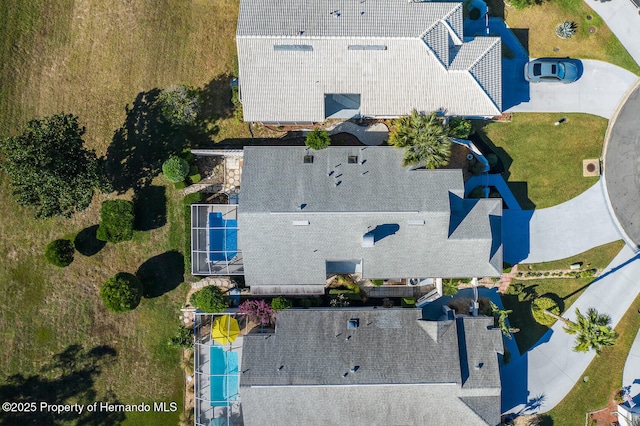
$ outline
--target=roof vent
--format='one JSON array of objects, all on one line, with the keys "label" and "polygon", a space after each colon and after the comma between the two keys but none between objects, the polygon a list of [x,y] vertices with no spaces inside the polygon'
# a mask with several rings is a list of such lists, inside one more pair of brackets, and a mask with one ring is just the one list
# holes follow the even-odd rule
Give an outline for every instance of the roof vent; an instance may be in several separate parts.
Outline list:
[{"label": "roof vent", "polygon": [[358,157],[355,155],[349,155],[348,158],[348,164],[357,164],[358,162]]},{"label": "roof vent", "polygon": [[306,164],[312,164],[313,162],[313,155],[305,155],[303,158],[303,163]]},{"label": "roof vent", "polygon": [[425,221],[423,220],[408,220],[408,225],[413,226],[421,226],[425,225]]},{"label": "roof vent", "polygon": [[293,226],[307,226],[311,223],[307,220],[297,220],[292,222],[293,224]]},{"label": "roof vent", "polygon": [[483,366],[485,364],[481,363],[479,363],[475,366],[475,370],[480,370]]},{"label": "roof vent", "polygon": [[277,371],[281,371],[284,367],[284,365],[282,365],[278,367],[277,370]]},{"label": "roof vent", "polygon": [[374,236],[372,232],[371,232],[364,234],[362,238],[362,247],[374,247],[375,243]]},{"label": "roof vent", "polygon": [[359,370],[360,366],[356,365],[350,369],[350,372],[353,373],[357,372]]},{"label": "roof vent", "polygon": [[347,328],[350,329],[355,329],[359,327],[359,318],[352,318],[348,320],[347,324]]}]

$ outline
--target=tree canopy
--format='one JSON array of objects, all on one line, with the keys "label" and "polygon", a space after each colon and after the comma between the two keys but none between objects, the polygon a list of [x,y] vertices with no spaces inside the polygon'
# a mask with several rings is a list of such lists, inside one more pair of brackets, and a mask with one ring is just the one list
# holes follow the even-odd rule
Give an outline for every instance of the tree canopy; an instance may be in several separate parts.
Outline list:
[{"label": "tree canopy", "polygon": [[160,94],[157,99],[160,101],[163,115],[168,121],[175,125],[194,125],[201,109],[201,101],[200,96],[197,90],[181,85],[177,85],[164,90]]},{"label": "tree canopy", "polygon": [[576,338],[573,350],[577,352],[586,352],[590,349],[594,349],[597,355],[600,355],[603,348],[613,346],[618,335],[616,331],[610,326],[611,318],[605,314],[600,314],[595,308],[589,308],[585,317],[576,307],[576,322],[565,320],[565,325],[564,330],[568,333],[576,336]]},{"label": "tree canopy", "polygon": [[21,135],[0,139],[0,153],[3,158],[2,167],[11,178],[12,192],[19,204],[34,207],[36,218],[46,218],[56,216],[70,217],[74,212],[84,210],[90,205],[95,187],[104,191],[109,189],[94,151],[86,149],[82,138],[86,128],[79,126],[77,116],[62,113],[48,117],[29,121]]},{"label": "tree canopy", "polygon": [[398,148],[404,148],[403,166],[411,165],[424,166],[429,169],[439,168],[448,165],[451,153],[451,143],[448,132],[442,121],[435,112],[428,114],[418,113],[415,109],[408,115],[396,119],[389,140],[389,144]]}]

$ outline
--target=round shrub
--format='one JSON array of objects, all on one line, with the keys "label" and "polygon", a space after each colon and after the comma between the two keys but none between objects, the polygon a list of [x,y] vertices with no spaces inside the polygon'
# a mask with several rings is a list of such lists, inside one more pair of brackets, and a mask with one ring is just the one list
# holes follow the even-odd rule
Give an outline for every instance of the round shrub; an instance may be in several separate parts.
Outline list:
[{"label": "round shrub", "polygon": [[229,307],[229,297],[224,295],[218,286],[208,286],[191,295],[190,303],[198,309],[206,313],[218,313],[223,311]]},{"label": "round shrub", "polygon": [[331,142],[329,133],[327,131],[316,129],[307,134],[305,141],[306,146],[312,149],[317,150],[321,150],[329,146]]},{"label": "round shrub", "polygon": [[141,299],[143,288],[142,284],[138,278],[130,273],[120,272],[106,281],[100,289],[100,295],[107,309],[115,313],[122,313],[127,312],[135,308],[139,305]]},{"label": "round shrub", "polygon": [[278,296],[272,300],[271,305],[272,308],[277,311],[288,309],[292,307],[292,302],[288,299],[287,298],[282,296]]},{"label": "round shrub", "polygon": [[65,239],[59,239],[52,241],[46,246],[44,255],[48,263],[58,267],[65,267],[71,264],[74,258],[75,249],[72,241]]},{"label": "round shrub", "polygon": [[101,218],[99,226],[96,232],[96,239],[113,243],[131,240],[133,237],[133,231],[135,215],[133,202],[126,200],[107,200],[102,203],[101,210]]},{"label": "round shrub", "polygon": [[549,326],[553,324],[556,320],[556,319],[544,313],[544,310],[547,310],[552,313],[559,315],[560,313],[560,309],[557,304],[554,300],[548,297],[543,296],[535,299],[532,303],[531,309],[532,315],[536,322],[540,324],[545,326]]},{"label": "round shrub", "polygon": [[187,161],[177,156],[173,156],[164,162],[162,166],[162,170],[166,178],[172,183],[176,183],[184,181],[188,174],[190,169]]}]

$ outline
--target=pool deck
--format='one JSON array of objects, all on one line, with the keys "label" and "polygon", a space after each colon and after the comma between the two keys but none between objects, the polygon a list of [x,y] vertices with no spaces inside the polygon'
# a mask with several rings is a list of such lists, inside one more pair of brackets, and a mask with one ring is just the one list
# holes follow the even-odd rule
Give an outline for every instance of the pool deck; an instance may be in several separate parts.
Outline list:
[{"label": "pool deck", "polygon": [[203,424],[208,425],[213,418],[223,418],[230,419],[234,425],[242,425],[242,418],[240,400],[238,395],[228,401],[228,407],[222,406],[212,406],[210,401],[211,395],[211,382],[210,378],[211,364],[211,350],[212,346],[220,347],[227,351],[232,351],[238,353],[238,372],[242,371],[241,361],[242,359],[242,350],[243,336],[238,336],[235,341],[230,344],[222,345],[212,340],[210,336],[206,336],[197,341],[194,348],[195,354],[194,358],[195,362],[194,376],[195,384],[195,413],[198,424]]}]

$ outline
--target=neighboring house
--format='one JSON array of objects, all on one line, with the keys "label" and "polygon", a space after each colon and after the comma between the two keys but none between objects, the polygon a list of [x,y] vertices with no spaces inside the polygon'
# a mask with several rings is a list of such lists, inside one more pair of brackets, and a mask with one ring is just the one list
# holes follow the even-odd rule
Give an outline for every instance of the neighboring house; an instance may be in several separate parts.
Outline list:
[{"label": "neighboring house", "polygon": [[327,275],[357,273],[368,279],[499,277],[502,271],[502,246],[501,229],[502,201],[498,199],[465,199],[462,170],[414,170],[402,167],[402,151],[391,147],[331,147],[317,152],[304,147],[245,147],[241,192],[237,216],[238,252],[242,251],[243,275],[253,294],[324,294]]},{"label": "neighboring house", "polygon": [[321,122],[328,118],[377,117],[395,117],[407,114],[414,108],[420,111],[439,111],[447,115],[486,117],[500,115],[502,110],[501,61],[501,40],[497,37],[480,37],[465,39],[463,35],[463,2],[432,2],[397,0],[241,0],[236,39],[238,51],[240,93],[245,121],[270,123],[298,123]]},{"label": "neighboring house", "polygon": [[288,424],[313,425],[441,425],[494,426],[500,423],[501,386],[497,353],[503,353],[502,335],[498,329],[493,329],[493,317],[466,317],[448,321],[423,321],[418,309],[367,309],[286,310],[279,313],[274,334],[249,334],[244,337],[240,381],[240,396],[245,425],[273,425]]}]

